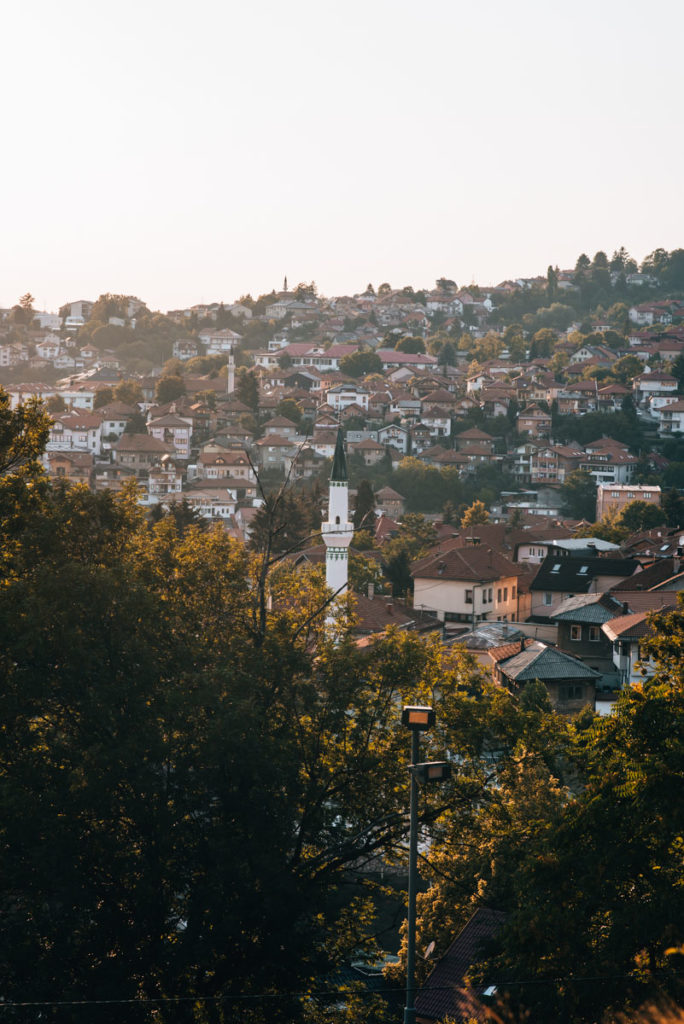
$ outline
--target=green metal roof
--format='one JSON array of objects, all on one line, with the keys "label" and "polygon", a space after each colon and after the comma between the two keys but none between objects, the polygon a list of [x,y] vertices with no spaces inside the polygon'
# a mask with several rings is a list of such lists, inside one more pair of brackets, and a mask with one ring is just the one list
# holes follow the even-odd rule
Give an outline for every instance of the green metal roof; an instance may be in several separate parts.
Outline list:
[{"label": "green metal roof", "polygon": [[554,680],[573,679],[598,679],[601,673],[587,666],[577,659],[562,652],[535,641],[523,652],[501,663],[500,668],[505,676],[518,682],[537,679],[544,682]]}]

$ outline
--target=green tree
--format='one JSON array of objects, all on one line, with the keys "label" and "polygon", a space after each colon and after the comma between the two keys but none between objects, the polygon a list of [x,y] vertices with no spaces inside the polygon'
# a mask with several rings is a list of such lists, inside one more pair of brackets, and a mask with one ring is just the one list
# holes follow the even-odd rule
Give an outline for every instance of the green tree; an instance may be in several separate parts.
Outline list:
[{"label": "green tree", "polygon": [[35,472],[49,436],[50,419],[43,405],[39,401],[29,400],[12,410],[9,395],[0,388],[0,477],[22,470],[26,472]]},{"label": "green tree", "polygon": [[382,360],[373,350],[367,347],[362,347],[356,352],[350,353],[342,357],[340,361],[340,370],[349,376],[355,378],[360,378],[372,373],[378,373],[382,371]]},{"label": "green tree", "polygon": [[414,336],[404,336],[395,344],[395,350],[412,354],[425,354],[425,344],[422,338]]},{"label": "green tree", "polygon": [[367,479],[363,479],[358,483],[353,521],[355,531],[363,529],[373,529],[375,524],[374,517],[375,501],[375,497],[371,483]]},{"label": "green tree", "polygon": [[173,401],[186,393],[185,383],[182,377],[174,375],[160,377],[155,389],[155,398],[158,403],[162,405]]},{"label": "green tree", "polygon": [[438,365],[443,366],[455,366],[457,362],[457,355],[452,341],[447,339],[441,347],[437,355],[438,361]]},{"label": "green tree", "polygon": [[632,379],[643,372],[643,363],[638,357],[630,355],[625,355],[614,363],[611,369],[613,376],[623,384],[631,383]]},{"label": "green tree", "polygon": [[662,495],[661,506],[667,525],[671,527],[676,528],[684,525],[684,500],[675,488],[671,488]]},{"label": "green tree", "polygon": [[586,470],[575,470],[569,474],[560,490],[566,512],[573,518],[594,521],[596,516],[596,485],[592,476]]},{"label": "green tree", "polygon": [[302,414],[302,409],[293,398],[283,398],[278,404],[276,408],[276,414],[287,418],[294,422],[297,427],[301,426]]},{"label": "green tree", "polygon": [[660,506],[640,500],[635,500],[626,505],[621,512],[621,521],[625,528],[631,532],[638,532],[653,529],[663,524],[666,520],[665,512]]},{"label": "green tree", "polygon": [[129,405],[135,406],[144,401],[142,389],[139,383],[133,380],[124,380],[115,386],[113,393],[115,399]]},{"label": "green tree", "polygon": [[236,393],[239,400],[249,407],[254,413],[258,413],[259,403],[259,388],[257,376],[254,371],[241,367],[238,371],[236,377]]}]

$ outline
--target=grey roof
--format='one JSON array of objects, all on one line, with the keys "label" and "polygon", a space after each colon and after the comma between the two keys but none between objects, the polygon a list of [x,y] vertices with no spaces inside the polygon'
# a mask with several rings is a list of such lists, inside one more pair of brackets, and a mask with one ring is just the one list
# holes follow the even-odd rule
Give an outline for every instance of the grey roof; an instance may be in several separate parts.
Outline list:
[{"label": "grey roof", "polygon": [[585,594],[564,600],[555,611],[548,616],[551,620],[564,622],[593,624],[600,625],[612,618],[622,609],[622,603],[612,598],[608,595],[598,594]]},{"label": "grey roof", "polygon": [[485,650],[521,639],[525,634],[511,624],[503,622],[488,622],[478,625],[474,630],[454,636],[453,643],[465,644],[470,650]]},{"label": "grey roof", "polygon": [[620,545],[597,538],[564,538],[560,539],[551,540],[547,542],[557,548],[563,549],[569,552],[589,551],[593,550],[599,552],[620,551]]},{"label": "grey roof", "polygon": [[588,667],[578,659],[546,645],[539,641],[535,641],[522,652],[500,664],[500,668],[504,675],[513,681],[522,682],[537,679],[543,681],[585,678],[594,680],[600,677],[601,673]]},{"label": "grey roof", "polygon": [[638,560],[627,558],[623,559],[594,556],[571,557],[566,554],[551,555],[547,556],[541,564],[530,586],[530,590],[555,592],[588,593],[595,577],[613,577],[617,579],[625,579],[632,576],[639,567]]}]

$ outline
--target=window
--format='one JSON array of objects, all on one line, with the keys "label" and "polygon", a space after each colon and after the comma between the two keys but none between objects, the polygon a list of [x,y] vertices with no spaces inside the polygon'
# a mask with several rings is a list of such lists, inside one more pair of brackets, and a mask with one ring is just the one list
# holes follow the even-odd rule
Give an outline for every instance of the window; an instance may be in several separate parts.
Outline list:
[{"label": "window", "polygon": [[493,597],[493,588],[490,587],[488,591],[488,601],[492,603]]},{"label": "window", "polygon": [[511,598],[514,600],[516,597],[516,585],[512,586],[511,594]]},{"label": "window", "polygon": [[500,603],[502,599],[502,592],[501,588],[497,588],[497,603]]},{"label": "window", "polygon": [[584,687],[581,685],[563,685],[559,687],[559,698],[561,702],[572,700],[581,700],[584,696]]},{"label": "window", "polygon": [[544,593],[543,604],[549,607],[553,602],[553,597],[552,593],[546,592]]},{"label": "window", "polygon": [[557,564],[554,564],[552,569],[552,573],[557,573],[560,571],[561,567],[560,563],[555,563]]},{"label": "window", "polygon": [[505,603],[508,599],[508,587],[504,587],[503,594],[503,599]]},{"label": "window", "polygon": [[473,589],[466,589],[465,594],[465,604],[473,604]]},{"label": "window", "polygon": [[570,632],[570,639],[573,641],[581,641],[581,625],[571,625]]},{"label": "window", "polygon": [[601,638],[601,630],[596,626],[589,626],[589,640],[593,642],[598,642]]}]

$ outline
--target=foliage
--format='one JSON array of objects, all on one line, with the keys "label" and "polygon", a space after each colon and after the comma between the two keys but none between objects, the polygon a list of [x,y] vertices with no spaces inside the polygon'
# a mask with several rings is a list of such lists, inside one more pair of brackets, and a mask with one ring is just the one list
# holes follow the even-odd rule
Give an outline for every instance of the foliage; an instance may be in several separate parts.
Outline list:
[{"label": "foliage", "polygon": [[6,474],[21,471],[28,473],[35,471],[49,435],[50,419],[41,403],[32,399],[12,410],[9,395],[0,389],[0,477]]},{"label": "foliage", "polygon": [[403,336],[394,346],[397,351],[414,354],[425,354],[425,344],[422,338],[414,336]]},{"label": "foliage", "polygon": [[241,366],[236,375],[235,390],[238,399],[246,405],[254,412],[258,412],[259,404],[259,389],[257,376],[253,370],[248,370]]},{"label": "foliage", "polygon": [[373,350],[367,347],[362,347],[357,351],[344,356],[340,361],[340,370],[349,376],[355,378],[361,378],[368,374],[382,371],[382,360]]},{"label": "foliage", "polygon": [[480,500],[475,500],[472,505],[465,510],[461,518],[460,523],[461,528],[465,529],[475,525],[487,523],[489,520],[489,514],[485,504]]},{"label": "foliage", "polygon": [[155,398],[158,403],[162,405],[171,402],[185,394],[186,390],[185,383],[182,377],[178,375],[161,376],[155,388]]},{"label": "foliage", "polygon": [[373,529],[375,524],[374,520],[375,496],[370,482],[366,479],[362,479],[359,483],[357,489],[355,508],[353,515],[353,522],[355,531],[363,529]]},{"label": "foliage", "polygon": [[575,470],[569,474],[560,490],[566,513],[575,519],[595,520],[596,512],[596,484],[591,474],[584,470]]}]

